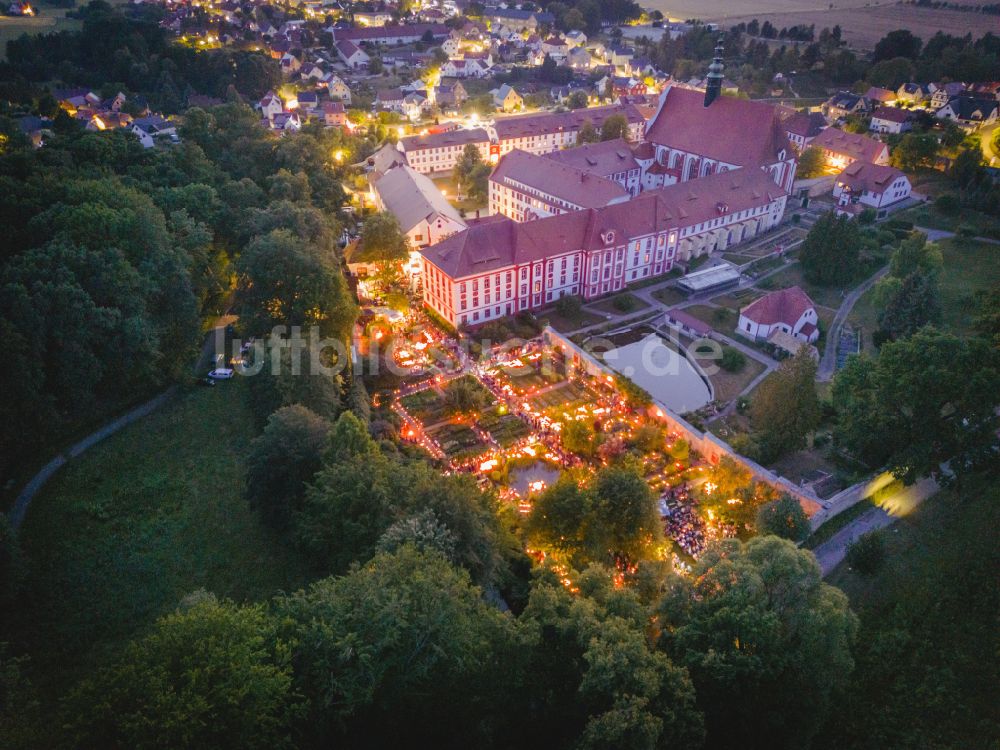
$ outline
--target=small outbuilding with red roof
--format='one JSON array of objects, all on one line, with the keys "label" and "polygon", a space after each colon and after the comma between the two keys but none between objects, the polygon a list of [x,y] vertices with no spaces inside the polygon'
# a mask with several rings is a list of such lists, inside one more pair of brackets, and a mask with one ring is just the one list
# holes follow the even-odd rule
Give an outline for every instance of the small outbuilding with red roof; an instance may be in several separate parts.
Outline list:
[{"label": "small outbuilding with red roof", "polygon": [[814,303],[800,287],[793,286],[788,288],[772,292],[760,298],[741,310],[736,332],[746,338],[756,341],[766,341],[778,330],[804,342],[813,343],[819,338],[818,319]]}]

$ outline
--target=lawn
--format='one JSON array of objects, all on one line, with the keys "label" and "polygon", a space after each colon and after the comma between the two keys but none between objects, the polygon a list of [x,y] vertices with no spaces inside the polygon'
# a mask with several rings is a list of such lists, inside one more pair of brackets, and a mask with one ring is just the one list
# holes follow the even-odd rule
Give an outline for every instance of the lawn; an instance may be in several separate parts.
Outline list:
[{"label": "lawn", "polygon": [[570,316],[563,316],[554,307],[538,312],[536,317],[541,322],[547,321],[555,330],[564,333],[597,324],[606,320],[608,316],[581,310],[578,315]]},{"label": "lawn", "polygon": [[725,307],[714,307],[707,305],[695,305],[685,309],[685,311],[710,326],[715,330],[728,336],[734,335],[738,320],[738,315],[735,311]]},{"label": "lawn", "polygon": [[865,740],[879,734],[879,747],[922,747],[993,748],[1000,733],[1000,706],[995,697],[1000,678],[1000,661],[997,655],[997,614],[1000,610],[1000,548],[996,543],[996,530],[1000,524],[1000,489],[992,479],[969,481],[963,491],[945,490],[930,498],[883,533],[887,549],[886,564],[870,578],[856,574],[844,562],[830,574],[828,581],[845,591],[861,621],[856,650],[857,668],[842,711],[837,712],[826,747],[871,747]]},{"label": "lawn", "polygon": [[29,569],[23,601],[4,625],[14,649],[25,648],[32,657],[36,677],[45,696],[63,695],[67,685],[105,659],[101,656],[174,607],[185,594],[201,587],[238,601],[262,599],[305,584],[310,576],[305,562],[283,541],[263,527],[242,496],[245,456],[255,432],[244,394],[245,383],[238,379],[184,393],[158,411],[122,430],[61,469],[36,498],[20,534]]},{"label": "lawn", "polygon": [[873,341],[873,334],[878,328],[877,311],[874,304],[874,287],[862,295],[855,304],[846,322],[855,330],[859,332],[861,337],[862,351],[871,354],[875,352]]},{"label": "lawn", "polygon": [[1000,245],[959,238],[953,238],[938,243],[942,250],[944,261],[939,280],[944,327],[961,334],[968,333],[975,311],[974,296],[976,292],[987,290],[1000,284]]},{"label": "lawn", "polygon": [[[840,307],[843,296],[842,288],[823,287],[809,283],[805,279],[800,265],[796,263],[788,266],[782,270],[760,282],[757,287],[770,291],[778,290],[797,285],[802,288],[816,304],[835,309]],[[851,283],[848,288],[852,288],[861,281],[860,279]]]},{"label": "lawn", "polygon": [[676,287],[671,286],[651,292],[653,297],[664,305],[671,306],[678,304],[686,300],[686,295]]},{"label": "lawn", "polygon": [[622,293],[589,305],[589,309],[597,311],[603,314],[621,315],[641,312],[649,307],[643,300],[628,292],[622,292]]},{"label": "lawn", "polygon": [[1000,218],[970,209],[962,209],[961,213],[954,216],[942,213],[930,204],[924,204],[899,213],[894,218],[911,221],[917,226],[948,231],[956,231],[959,226],[969,226],[975,235],[1000,239]]},{"label": "lawn", "polygon": [[[758,376],[764,371],[765,365],[747,356],[746,363],[739,372],[728,372],[720,367],[715,374],[709,376],[715,393],[715,400],[724,403],[734,399]],[[711,362],[704,362],[703,365],[717,363]]]}]

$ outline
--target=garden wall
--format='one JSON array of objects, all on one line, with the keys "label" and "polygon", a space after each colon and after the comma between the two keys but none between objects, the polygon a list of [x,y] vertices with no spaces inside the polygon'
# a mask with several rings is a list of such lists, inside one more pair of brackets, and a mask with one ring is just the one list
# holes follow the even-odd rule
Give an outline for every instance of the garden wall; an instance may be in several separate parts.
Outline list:
[{"label": "garden wall", "polygon": [[[726,442],[709,432],[702,432],[654,398],[650,413],[667,423],[671,431],[681,434],[689,443],[692,448],[713,463],[717,463],[723,456],[728,456],[748,469],[755,478],[797,498],[805,511],[812,518],[818,516],[828,505],[812,492],[795,484],[736,452]],[[592,376],[618,376],[615,372],[571,341],[550,327],[546,327],[541,334],[546,343],[560,349],[567,359]],[[849,488],[840,495],[856,488]]]}]

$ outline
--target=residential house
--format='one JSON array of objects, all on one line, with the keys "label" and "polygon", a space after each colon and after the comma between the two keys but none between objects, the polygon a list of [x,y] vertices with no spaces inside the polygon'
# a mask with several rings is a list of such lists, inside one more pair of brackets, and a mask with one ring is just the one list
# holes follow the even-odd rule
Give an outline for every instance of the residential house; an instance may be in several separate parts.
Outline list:
[{"label": "residential house", "polygon": [[869,207],[875,209],[877,218],[885,216],[889,208],[910,197],[912,188],[907,176],[901,171],[893,167],[873,164],[861,161],[855,161],[843,170],[836,180],[832,194],[838,201],[837,212],[841,214],[854,215]]},{"label": "residential house", "polygon": [[341,78],[335,75],[331,75],[324,80],[330,99],[338,100],[349,106],[352,100],[351,90]]},{"label": "residential house", "polygon": [[322,104],[321,109],[323,116],[325,125],[332,127],[348,127],[349,123],[345,106],[343,102],[327,101]]},{"label": "residential house", "polygon": [[998,106],[1000,102],[995,98],[988,98],[976,96],[960,95],[949,100],[947,104],[938,110],[934,116],[940,119],[952,121],[966,128],[974,129],[997,122],[998,116]]},{"label": "residential house", "polygon": [[827,127],[826,119],[821,113],[816,112],[812,113],[796,113],[784,120],[785,133],[791,143],[799,154],[807,149],[818,134]]},{"label": "residential house", "polygon": [[933,92],[926,86],[916,83],[911,82],[901,84],[896,93],[896,100],[901,103],[910,104],[918,104],[931,97]]},{"label": "residential house", "polygon": [[177,140],[176,124],[158,115],[153,115],[148,117],[138,118],[131,122],[131,132],[135,134],[144,148],[151,148],[163,139]]},{"label": "residential house", "polygon": [[359,46],[351,40],[343,39],[335,42],[334,47],[338,55],[348,67],[356,70],[367,68],[371,57]]},{"label": "residential house", "polygon": [[819,338],[818,318],[814,303],[799,286],[787,288],[771,292],[741,309],[736,333],[753,341],[767,341],[778,331],[789,334],[802,341],[812,343]]},{"label": "residential house", "polygon": [[353,18],[356,24],[365,27],[382,27],[392,22],[393,16],[391,12],[385,11],[359,11],[353,11]]},{"label": "residential house", "polygon": [[869,106],[864,97],[850,92],[841,91],[834,95],[822,105],[823,110],[827,117],[833,121],[842,120],[853,114],[866,114],[869,110]]},{"label": "residential house", "polygon": [[274,116],[270,121],[270,126],[272,130],[283,132],[297,132],[301,130],[302,122],[299,113],[294,110],[289,112],[281,112]]},{"label": "residential house", "polygon": [[911,111],[894,107],[880,106],[871,115],[870,131],[887,134],[899,134],[911,130],[913,115]]},{"label": "residential house", "polygon": [[889,164],[889,150],[886,144],[864,135],[846,132],[832,127],[824,130],[813,139],[812,145],[820,149],[828,166],[837,169],[842,169],[855,161],[869,162],[874,164],[885,165]]},{"label": "residential house", "polygon": [[952,98],[956,97],[965,92],[967,86],[962,82],[949,82],[945,83],[938,83],[934,92],[931,98],[931,107],[936,110],[945,106]]},{"label": "residential house", "polygon": [[522,96],[516,92],[514,88],[507,84],[503,85],[490,91],[493,98],[494,106],[499,110],[506,113],[513,112],[522,109],[524,105],[524,101]]},{"label": "residential house", "polygon": [[270,120],[277,114],[285,110],[285,106],[281,99],[273,92],[268,92],[258,103],[256,108],[260,111],[263,117]]}]

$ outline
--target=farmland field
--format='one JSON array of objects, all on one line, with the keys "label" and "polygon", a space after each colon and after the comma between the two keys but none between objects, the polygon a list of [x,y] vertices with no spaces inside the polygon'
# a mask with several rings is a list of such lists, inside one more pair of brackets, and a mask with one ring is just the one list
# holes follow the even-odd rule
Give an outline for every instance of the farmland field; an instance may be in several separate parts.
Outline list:
[{"label": "farmland field", "polygon": [[[757,0],[753,2],[725,0],[651,0],[648,5],[675,19],[697,18],[729,25],[753,19],[769,20],[779,28],[798,24],[815,25],[817,30],[839,24],[843,30],[843,36],[850,46],[870,50],[878,40],[891,30],[907,28],[926,40],[939,30],[959,37],[968,33],[978,36],[996,25],[996,17],[973,12],[917,7],[896,2],[866,2],[862,0],[843,0],[832,7],[828,0]],[[971,0],[962,4],[976,5]]]}]

